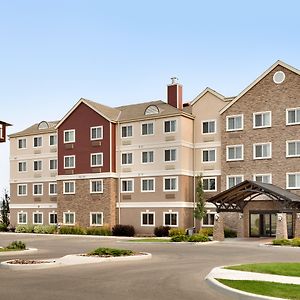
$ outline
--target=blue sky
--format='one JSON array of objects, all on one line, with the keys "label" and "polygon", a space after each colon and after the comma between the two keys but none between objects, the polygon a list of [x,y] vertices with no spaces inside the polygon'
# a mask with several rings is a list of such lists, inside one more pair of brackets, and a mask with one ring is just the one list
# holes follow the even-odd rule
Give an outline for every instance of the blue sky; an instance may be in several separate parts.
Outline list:
[{"label": "blue sky", "polygon": [[[280,59],[300,70],[300,34],[299,1],[255,1],[179,1],[175,0],[127,1],[26,0],[0,0],[0,76],[1,98],[0,118],[13,124],[8,133],[16,132],[42,120],[56,120],[61,118],[74,104],[79,98],[83,97],[113,106],[158,99],[164,100],[166,95],[166,86],[170,81],[170,77],[177,76],[184,87],[184,100],[189,101],[196,97],[204,88],[208,86],[227,96],[236,95],[276,61]],[[0,145],[0,192],[9,187],[9,143]]]}]

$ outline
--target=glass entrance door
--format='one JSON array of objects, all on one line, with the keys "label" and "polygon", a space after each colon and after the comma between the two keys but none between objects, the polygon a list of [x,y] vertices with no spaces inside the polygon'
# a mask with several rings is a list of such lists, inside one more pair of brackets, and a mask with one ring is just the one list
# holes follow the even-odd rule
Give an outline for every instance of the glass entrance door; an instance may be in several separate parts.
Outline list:
[{"label": "glass entrance door", "polygon": [[268,237],[275,236],[276,234],[276,214],[274,213],[250,213],[250,236],[253,237]]}]

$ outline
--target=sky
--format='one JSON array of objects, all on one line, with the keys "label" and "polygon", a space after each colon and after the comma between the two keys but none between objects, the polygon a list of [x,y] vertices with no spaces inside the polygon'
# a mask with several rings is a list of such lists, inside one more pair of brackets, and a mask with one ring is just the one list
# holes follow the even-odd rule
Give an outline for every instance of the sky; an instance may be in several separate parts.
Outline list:
[{"label": "sky", "polygon": [[[275,62],[280,59],[300,70],[300,2],[296,0],[235,1],[159,0],[144,1],[126,0],[95,1],[89,0],[0,0],[0,119],[13,124],[8,130],[9,134],[17,132],[43,120],[60,120],[76,102],[82,97],[108,105],[115,106],[161,99],[166,100],[166,85],[170,83],[170,78],[176,76],[183,85],[183,96],[185,102],[191,101],[208,86],[226,96],[233,96],[239,93]],[[5,188],[9,189],[9,143],[0,144],[0,197]]]}]

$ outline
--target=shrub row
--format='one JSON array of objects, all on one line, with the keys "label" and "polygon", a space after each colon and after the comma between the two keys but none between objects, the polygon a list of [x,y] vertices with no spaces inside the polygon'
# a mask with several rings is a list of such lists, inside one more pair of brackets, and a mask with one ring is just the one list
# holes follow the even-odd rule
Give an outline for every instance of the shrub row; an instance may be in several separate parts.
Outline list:
[{"label": "shrub row", "polygon": [[272,241],[273,245],[287,246],[300,247],[300,238],[295,238],[290,240],[286,239],[276,239]]},{"label": "shrub row", "polygon": [[0,223],[0,232],[4,232],[8,231],[7,225],[2,223]]},{"label": "shrub row", "polygon": [[175,235],[171,237],[171,241],[174,242],[184,242],[182,241],[191,242],[206,242],[210,241],[209,237],[205,235],[199,234],[195,234],[191,236],[185,235]]},{"label": "shrub row", "polygon": [[135,254],[133,251],[125,249],[107,248],[98,248],[88,253],[88,255],[105,257],[114,256],[112,257],[121,256],[130,256]]},{"label": "shrub row", "polygon": [[13,250],[25,250],[26,248],[25,242],[24,244],[22,241],[14,241],[10,243],[6,248],[6,249]]}]

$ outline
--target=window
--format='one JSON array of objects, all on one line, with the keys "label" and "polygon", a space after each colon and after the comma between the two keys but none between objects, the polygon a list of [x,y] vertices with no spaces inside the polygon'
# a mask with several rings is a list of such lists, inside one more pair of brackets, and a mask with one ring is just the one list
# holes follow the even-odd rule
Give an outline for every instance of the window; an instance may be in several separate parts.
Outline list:
[{"label": "window", "polygon": [[210,212],[206,213],[202,220],[202,225],[205,227],[212,227],[214,224],[215,217],[215,213],[208,213]]},{"label": "window", "polygon": [[271,112],[269,111],[267,112],[262,112],[254,113],[253,116],[253,128],[260,128],[271,127]]},{"label": "window", "polygon": [[271,174],[255,174],[253,177],[254,181],[256,181],[264,183],[272,183],[272,178]]},{"label": "window", "polygon": [[229,145],[231,146],[226,146],[226,160],[229,161],[243,160],[243,145]]},{"label": "window", "polygon": [[90,132],[90,139],[92,140],[96,140],[103,139],[103,126],[99,126],[95,127],[91,127]]},{"label": "window", "polygon": [[49,169],[52,170],[57,170],[57,159],[50,159],[49,164]]},{"label": "window", "polygon": [[293,125],[300,124],[300,108],[294,108],[290,109],[287,109],[286,112],[286,124],[289,125]]},{"label": "window", "polygon": [[17,192],[18,196],[27,196],[27,184],[18,184],[17,188],[18,192],[18,194]]},{"label": "window", "polygon": [[227,189],[228,189],[240,183],[244,180],[244,176],[242,175],[228,175],[227,177],[227,181],[226,186],[227,184]]},{"label": "window", "polygon": [[101,212],[91,212],[90,215],[90,226],[103,226],[103,213]]},{"label": "window", "polygon": [[203,177],[203,191],[208,192],[217,191],[217,178],[215,177]]},{"label": "window", "polygon": [[263,143],[261,144],[254,144],[253,147],[253,159],[266,159],[271,158],[272,154],[271,153],[271,143]]},{"label": "window", "polygon": [[57,213],[55,212],[50,212],[49,215],[49,224],[52,225],[57,224]]},{"label": "window", "polygon": [[164,185],[163,190],[166,191],[178,191],[178,177],[164,177]]},{"label": "window", "polygon": [[41,183],[37,183],[39,184],[33,184],[33,195],[35,196],[39,196],[43,195],[43,184]]},{"label": "window", "polygon": [[141,191],[144,192],[154,192],[155,190],[155,179],[153,178],[148,178],[146,179],[142,179],[141,182]]},{"label": "window", "polygon": [[216,149],[203,149],[202,152],[202,162],[216,162]]},{"label": "window", "polygon": [[98,179],[100,180],[91,180],[90,183],[90,193],[103,193],[103,179]]},{"label": "window", "polygon": [[74,225],[75,223],[75,213],[73,212],[64,212],[63,215],[63,223],[66,225]]},{"label": "window", "polygon": [[33,147],[42,147],[42,137],[34,137],[33,142]]},{"label": "window", "polygon": [[131,153],[122,153],[122,165],[131,165],[133,162],[133,154]]},{"label": "window", "polygon": [[57,183],[49,183],[49,195],[57,195]]},{"label": "window", "polygon": [[237,115],[233,116],[227,116],[226,119],[226,130],[228,131],[232,131],[243,130],[243,115]]},{"label": "window", "polygon": [[300,142],[299,140],[297,141],[287,141],[286,156],[289,157],[296,157],[300,156]]},{"label": "window", "polygon": [[287,173],[287,188],[290,189],[300,189],[300,173]]},{"label": "window", "polygon": [[212,121],[202,121],[202,133],[205,134],[209,134],[216,133],[216,121],[214,120],[210,120]]},{"label": "window", "polygon": [[73,156],[64,156],[64,168],[66,169],[75,168],[75,155],[71,155]]},{"label": "window", "polygon": [[75,194],[75,181],[65,181],[63,187],[64,187],[63,192],[65,194]]},{"label": "window", "polygon": [[20,211],[22,212],[18,212],[18,224],[27,224],[27,212],[26,212]]},{"label": "window", "polygon": [[21,172],[26,172],[27,170],[27,163],[25,162],[19,162],[18,165],[18,171]]},{"label": "window", "polygon": [[91,167],[96,167],[103,166],[103,153],[92,153],[91,156]]},{"label": "window", "polygon": [[164,226],[177,227],[178,225],[178,212],[165,212],[163,213],[164,217],[164,224],[163,224]]},{"label": "window", "polygon": [[54,135],[50,135],[49,138],[49,144],[50,146],[54,146],[57,145],[57,135],[56,134]]},{"label": "window", "polygon": [[165,133],[169,133],[176,132],[176,120],[171,120],[169,121],[165,121],[164,124],[164,131]]},{"label": "window", "polygon": [[155,226],[155,214],[156,213],[147,211],[145,212],[141,212],[141,226]]},{"label": "window", "polygon": [[122,179],[121,182],[121,191],[124,193],[129,192],[127,193],[132,192],[134,191],[134,180],[132,179]]},{"label": "window", "polygon": [[41,171],[42,169],[42,161],[40,160],[38,161],[34,161],[33,168],[34,171]]},{"label": "window", "polygon": [[166,149],[164,152],[164,157],[165,155],[164,160],[166,162],[172,162],[176,161],[177,157],[177,149]]},{"label": "window", "polygon": [[133,129],[132,125],[125,125],[127,126],[122,126],[121,129],[121,137],[123,138],[132,137],[133,135]]},{"label": "window", "polygon": [[75,142],[75,131],[74,129],[72,130],[65,130],[64,133],[64,143],[71,143]]},{"label": "window", "polygon": [[26,149],[27,145],[27,141],[26,138],[21,138],[23,139],[18,139],[18,149]]},{"label": "window", "polygon": [[143,124],[142,125],[142,135],[153,135],[154,133],[154,124],[152,123],[145,123]]},{"label": "window", "polygon": [[34,212],[33,215],[33,224],[43,224],[43,213],[39,212]]},{"label": "window", "polygon": [[143,151],[142,154],[142,163],[146,164],[147,163],[153,163],[154,161],[154,151]]}]

